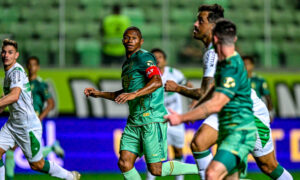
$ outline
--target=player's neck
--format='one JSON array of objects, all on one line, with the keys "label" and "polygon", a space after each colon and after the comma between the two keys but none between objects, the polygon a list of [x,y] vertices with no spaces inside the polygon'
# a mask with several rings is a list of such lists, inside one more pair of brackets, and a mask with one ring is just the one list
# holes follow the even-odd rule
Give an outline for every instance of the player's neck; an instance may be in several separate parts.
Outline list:
[{"label": "player's neck", "polygon": [[248,78],[251,78],[253,73],[252,71],[248,71]]},{"label": "player's neck", "polygon": [[37,74],[29,74],[29,80],[32,81],[36,79],[37,79]]},{"label": "player's neck", "polygon": [[218,58],[221,60],[225,60],[227,58],[232,56],[233,54],[234,56],[235,50],[235,46],[233,45],[222,45],[220,48],[220,52],[218,54]]},{"label": "player's neck", "polygon": [[140,48],[136,49],[135,51],[131,51],[131,52],[126,51],[126,57],[129,59],[132,55],[140,50]]},{"label": "player's neck", "polygon": [[15,62],[7,66],[4,66],[4,70],[7,71],[13,67],[16,63],[16,60]]},{"label": "player's neck", "polygon": [[206,48],[210,47],[209,46],[212,42],[212,37],[211,36],[207,36],[202,40]]}]

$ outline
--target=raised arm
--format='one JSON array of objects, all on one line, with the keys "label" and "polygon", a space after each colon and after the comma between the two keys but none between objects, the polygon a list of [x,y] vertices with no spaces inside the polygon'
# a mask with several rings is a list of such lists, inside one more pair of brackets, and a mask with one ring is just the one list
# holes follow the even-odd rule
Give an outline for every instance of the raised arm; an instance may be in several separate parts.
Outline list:
[{"label": "raised arm", "polygon": [[160,75],[153,75],[150,79],[148,83],[142,88],[134,92],[130,93],[123,93],[118,96],[115,100],[117,103],[121,104],[125,103],[129,100],[135,99],[137,97],[143,96],[151,93],[162,86],[162,81]]},{"label": "raised arm", "polygon": [[0,108],[3,108],[9,105],[18,101],[20,93],[21,93],[21,88],[19,87],[13,87],[15,88],[11,88],[9,93],[1,98],[0,101]]},{"label": "raised arm", "polygon": [[119,96],[123,91],[123,89],[113,92],[107,92],[99,91],[93,88],[85,88],[84,93],[87,97],[92,96],[90,97],[99,98],[103,98],[108,99],[114,101],[118,95]]},{"label": "raised arm", "polygon": [[165,119],[169,120],[171,125],[177,125],[184,122],[193,121],[204,119],[210,115],[210,114],[217,113],[230,101],[230,98],[224,94],[219,92],[214,92],[213,96],[210,101],[207,101],[201,105],[194,109],[186,113],[181,115],[171,110],[170,109],[171,114],[166,116],[165,115]]}]

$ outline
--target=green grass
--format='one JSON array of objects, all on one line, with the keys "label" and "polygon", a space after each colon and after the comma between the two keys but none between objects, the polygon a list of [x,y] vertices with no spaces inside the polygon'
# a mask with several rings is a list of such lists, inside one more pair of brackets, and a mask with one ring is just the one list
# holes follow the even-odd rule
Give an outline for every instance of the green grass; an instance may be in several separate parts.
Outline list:
[{"label": "green grass", "polygon": [[[99,180],[97,179],[106,180],[116,180],[120,179],[122,180],[123,178],[121,174],[82,174],[82,180]],[[53,180],[56,178],[52,178],[46,175],[35,175],[37,174],[31,175],[33,174],[27,175],[23,175],[18,174],[17,176],[16,174],[15,180]],[[247,178],[249,179],[256,180],[265,180],[269,179],[268,177],[261,173],[249,173]],[[185,178],[187,180],[199,180],[199,177],[194,175],[186,175]],[[294,178],[294,180],[300,180],[300,172],[293,172],[292,174]],[[156,178],[157,180],[161,179],[162,180],[174,180],[174,177],[168,176],[169,177],[165,177],[161,178],[161,177]],[[145,179],[145,175],[143,174],[142,173],[142,178]]]}]

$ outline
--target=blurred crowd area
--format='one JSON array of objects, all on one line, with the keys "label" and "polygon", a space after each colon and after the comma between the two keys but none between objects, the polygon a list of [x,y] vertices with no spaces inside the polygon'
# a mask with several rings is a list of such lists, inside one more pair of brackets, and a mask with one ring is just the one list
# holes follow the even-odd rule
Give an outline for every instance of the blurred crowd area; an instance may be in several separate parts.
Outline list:
[{"label": "blurred crowd area", "polygon": [[[15,39],[19,44],[19,50],[21,54],[19,61],[23,63],[28,56],[37,56],[41,59],[41,67],[119,67],[125,57],[121,46],[122,33],[127,24],[140,27],[145,41],[143,48],[147,50],[157,47],[164,49],[168,55],[169,64],[188,67],[201,64],[203,44],[192,38],[193,24],[196,18],[198,7],[202,4],[219,3],[225,8],[225,17],[235,22],[238,28],[238,40],[237,47],[242,55],[251,55],[255,57],[257,66],[261,68],[281,68],[296,69],[300,64],[298,57],[300,50],[300,2],[296,0],[253,0],[249,1],[231,0],[104,0],[0,0],[0,39],[9,38]],[[122,15],[123,23],[118,29],[106,28],[111,26],[106,23],[106,18],[117,14]],[[111,20],[116,28],[117,20]],[[112,31],[116,35],[110,34]]]}]

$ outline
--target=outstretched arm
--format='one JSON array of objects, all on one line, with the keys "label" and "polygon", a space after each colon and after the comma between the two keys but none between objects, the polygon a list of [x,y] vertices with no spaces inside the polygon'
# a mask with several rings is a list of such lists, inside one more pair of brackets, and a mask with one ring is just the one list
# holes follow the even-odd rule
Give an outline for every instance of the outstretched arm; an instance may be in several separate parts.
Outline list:
[{"label": "outstretched arm", "polygon": [[115,100],[117,103],[121,104],[125,103],[129,100],[132,100],[136,98],[137,97],[143,96],[151,93],[162,86],[162,81],[160,75],[153,75],[147,84],[142,88],[134,92],[130,93],[123,93],[118,96]]},{"label": "outstretched arm", "polygon": [[219,92],[215,92],[211,100],[206,102],[194,109],[186,113],[181,115],[171,110],[170,109],[171,114],[165,116],[164,118],[168,120],[168,122],[169,120],[171,125],[176,125],[180,124],[184,122],[195,121],[200,119],[204,119],[210,115],[210,114],[217,113],[230,101],[230,98],[224,94]]},{"label": "outstretched arm", "polygon": [[21,93],[21,88],[17,87],[13,87],[15,88],[10,89],[10,93],[4,96],[0,99],[0,108],[2,108],[6,107],[6,106],[16,102],[18,101],[20,93]]},{"label": "outstretched arm", "polygon": [[114,101],[118,95],[119,96],[122,92],[123,94],[123,89],[113,92],[107,92],[99,91],[93,88],[85,88],[84,93],[87,97],[90,96],[96,98],[103,98],[108,99]]}]

